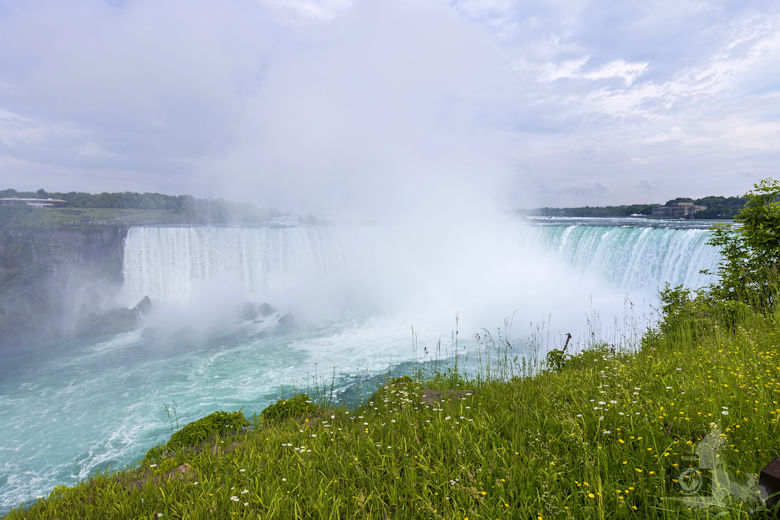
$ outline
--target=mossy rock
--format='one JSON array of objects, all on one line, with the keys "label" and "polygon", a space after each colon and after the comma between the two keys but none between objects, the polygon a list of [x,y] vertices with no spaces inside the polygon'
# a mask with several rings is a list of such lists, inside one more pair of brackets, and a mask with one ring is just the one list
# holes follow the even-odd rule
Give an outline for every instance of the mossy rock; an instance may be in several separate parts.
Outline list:
[{"label": "mossy rock", "polygon": [[318,406],[312,403],[311,399],[305,394],[300,394],[288,399],[280,400],[264,409],[261,413],[261,417],[265,420],[281,420],[290,417],[299,417],[310,416],[318,410]]},{"label": "mossy rock", "polygon": [[237,432],[251,425],[241,411],[232,412],[218,411],[186,425],[180,430],[174,433],[171,438],[166,447],[170,449],[174,449],[185,446],[195,446],[213,436],[221,434],[229,434]]}]

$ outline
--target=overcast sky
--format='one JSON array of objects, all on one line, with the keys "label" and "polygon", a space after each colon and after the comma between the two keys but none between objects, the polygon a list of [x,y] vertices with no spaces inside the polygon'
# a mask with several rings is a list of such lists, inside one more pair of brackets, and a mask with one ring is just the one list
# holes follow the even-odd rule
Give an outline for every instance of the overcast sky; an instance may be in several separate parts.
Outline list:
[{"label": "overcast sky", "polygon": [[744,193],[757,179],[780,176],[780,7],[777,1],[667,1],[353,0],[0,0],[0,188],[99,191],[151,191],[225,197],[298,212],[368,212],[414,205],[448,203],[466,212],[471,204],[493,204],[501,208],[662,202],[675,196],[734,195]]}]

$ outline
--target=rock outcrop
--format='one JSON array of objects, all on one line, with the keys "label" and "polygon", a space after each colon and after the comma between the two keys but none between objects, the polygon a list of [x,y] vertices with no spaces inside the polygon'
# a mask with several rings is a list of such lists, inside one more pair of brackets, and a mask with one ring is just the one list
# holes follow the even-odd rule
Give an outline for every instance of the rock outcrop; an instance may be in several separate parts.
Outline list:
[{"label": "rock outcrop", "polygon": [[110,296],[122,283],[123,244],[128,228],[123,225],[92,225],[66,227],[36,226],[0,227],[0,345],[29,341],[44,341],[72,331],[73,325],[85,316],[110,307]]}]

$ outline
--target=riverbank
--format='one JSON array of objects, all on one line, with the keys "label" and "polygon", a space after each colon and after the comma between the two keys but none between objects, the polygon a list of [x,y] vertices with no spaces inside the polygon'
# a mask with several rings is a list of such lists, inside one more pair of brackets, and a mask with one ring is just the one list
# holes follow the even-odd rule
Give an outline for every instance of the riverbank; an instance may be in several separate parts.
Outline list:
[{"label": "riverbank", "polygon": [[[11,512],[8,518],[130,518],[159,516],[166,518],[685,518],[730,511],[733,518],[754,517],[757,473],[780,453],[780,330],[780,311],[769,317],[751,313],[725,320],[714,317],[706,323],[679,320],[662,334],[649,334],[639,352],[626,353],[606,347],[591,350],[529,378],[504,380],[485,377],[465,382],[453,371],[425,381],[394,381],[356,410],[331,408],[312,395],[317,407],[302,406],[290,418],[278,413],[254,417],[251,427],[240,433],[227,433],[193,446],[154,449],[138,466],[119,473],[99,475],[72,488],[58,488],[46,499]],[[720,493],[712,472],[724,472],[737,487],[712,510],[698,509],[698,498]],[[707,455],[702,456],[703,440],[722,439],[722,445],[712,448],[720,462],[716,468],[707,468]],[[688,467],[701,468],[701,486],[696,491]],[[508,357],[491,370],[494,375],[518,362]]]}]

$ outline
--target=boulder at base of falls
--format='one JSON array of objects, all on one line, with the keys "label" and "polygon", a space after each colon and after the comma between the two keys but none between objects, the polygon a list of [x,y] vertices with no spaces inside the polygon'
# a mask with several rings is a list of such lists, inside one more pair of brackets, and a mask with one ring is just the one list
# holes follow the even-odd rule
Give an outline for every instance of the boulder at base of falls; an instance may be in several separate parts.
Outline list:
[{"label": "boulder at base of falls", "polygon": [[148,314],[153,306],[149,297],[146,296],[132,309],[126,308],[118,308],[100,313],[93,313],[82,319],[79,323],[77,330],[79,335],[103,335],[116,334],[129,331],[136,327],[140,318]]},{"label": "boulder at base of falls", "polygon": [[277,310],[274,307],[267,303],[258,304],[247,302],[243,307],[241,313],[241,319],[247,321],[254,321],[260,318],[264,318],[269,316]]},{"label": "boulder at base of falls", "polygon": [[283,327],[293,327],[295,324],[295,320],[293,315],[289,313],[285,314],[279,318],[278,324]]},{"label": "boulder at base of falls", "polygon": [[152,303],[149,296],[145,296],[132,310],[142,317],[148,315],[152,307]]}]

